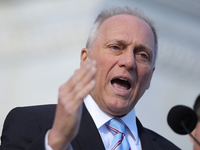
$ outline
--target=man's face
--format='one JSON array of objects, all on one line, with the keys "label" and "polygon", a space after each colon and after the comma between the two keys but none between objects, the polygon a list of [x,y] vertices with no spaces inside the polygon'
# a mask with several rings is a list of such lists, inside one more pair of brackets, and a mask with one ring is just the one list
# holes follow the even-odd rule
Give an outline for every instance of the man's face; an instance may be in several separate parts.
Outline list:
[{"label": "man's face", "polygon": [[149,88],[152,75],[154,70],[155,52],[155,45],[153,32],[147,23],[137,17],[129,15],[117,15],[106,19],[100,27],[98,32],[98,36],[93,45],[92,52],[88,53],[87,49],[83,49],[82,56],[85,54],[88,54],[90,58],[97,61],[97,73],[95,78],[96,82],[95,89],[90,93],[93,98],[102,110],[114,116],[121,116],[125,115],[132,110],[135,105],[145,91],[145,90]]}]

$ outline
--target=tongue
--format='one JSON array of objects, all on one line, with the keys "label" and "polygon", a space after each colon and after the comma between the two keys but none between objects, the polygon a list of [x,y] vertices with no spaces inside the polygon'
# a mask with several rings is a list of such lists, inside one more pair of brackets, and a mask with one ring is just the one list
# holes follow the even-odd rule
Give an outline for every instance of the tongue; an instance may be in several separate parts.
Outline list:
[{"label": "tongue", "polygon": [[112,85],[116,88],[120,90],[127,90],[131,87],[129,87],[129,83],[126,81],[121,80],[117,79],[112,81]]}]

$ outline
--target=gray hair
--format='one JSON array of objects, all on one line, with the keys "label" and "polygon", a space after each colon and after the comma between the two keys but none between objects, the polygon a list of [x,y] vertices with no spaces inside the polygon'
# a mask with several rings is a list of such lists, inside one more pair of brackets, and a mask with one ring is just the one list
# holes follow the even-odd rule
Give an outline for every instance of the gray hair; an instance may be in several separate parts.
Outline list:
[{"label": "gray hair", "polygon": [[89,51],[91,51],[93,47],[93,45],[98,35],[98,31],[102,23],[107,19],[113,16],[121,14],[126,14],[135,16],[143,20],[149,25],[152,30],[154,36],[155,42],[155,48],[156,46],[155,53],[155,57],[154,66],[156,61],[158,50],[158,42],[156,30],[154,26],[154,24],[152,20],[151,20],[146,16],[145,16],[143,12],[137,8],[133,8],[133,9],[127,6],[125,7],[114,7],[110,9],[106,9],[101,12],[97,17],[93,25],[91,30],[86,44],[86,49],[87,47]]}]

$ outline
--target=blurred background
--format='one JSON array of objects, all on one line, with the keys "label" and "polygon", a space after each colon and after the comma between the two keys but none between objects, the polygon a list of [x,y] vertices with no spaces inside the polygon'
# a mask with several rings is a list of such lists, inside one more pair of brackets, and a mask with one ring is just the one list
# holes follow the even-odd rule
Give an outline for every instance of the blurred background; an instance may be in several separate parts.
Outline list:
[{"label": "blurred background", "polygon": [[57,103],[58,87],[68,80],[75,70],[79,68],[80,58],[80,50],[84,48],[91,27],[98,13],[104,8],[108,8],[114,6],[129,6],[138,7],[144,11],[148,16],[154,20],[157,29],[159,42],[159,50],[156,68],[152,81],[150,89],[144,95],[138,103],[136,107],[136,113],[143,125],[159,133],[173,142],[183,150],[188,150],[192,149],[192,143],[187,135],[183,136],[175,133],[171,130],[167,123],[167,115],[169,111],[174,105],[181,104],[192,107],[195,100],[200,93],[200,0],[117,0],[59,0],[55,1],[51,0],[37,0],[33,1],[29,0],[0,0],[0,107],[0,130],[2,130],[4,120],[7,114],[12,108],[20,106],[48,104],[51,103]]}]

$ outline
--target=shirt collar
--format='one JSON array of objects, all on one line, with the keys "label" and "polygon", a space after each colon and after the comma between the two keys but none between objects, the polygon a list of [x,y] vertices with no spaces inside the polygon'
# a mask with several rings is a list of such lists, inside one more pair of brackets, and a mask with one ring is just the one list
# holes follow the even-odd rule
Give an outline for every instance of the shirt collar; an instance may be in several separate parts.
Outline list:
[{"label": "shirt collar", "polygon": [[[107,122],[111,119],[113,118],[113,116],[103,111],[97,104],[90,95],[87,95],[84,100],[85,105],[93,119],[95,124],[98,129]],[[133,108],[128,114],[121,118],[126,125],[129,129],[134,137],[136,141],[139,141],[138,132],[136,123],[136,119],[135,108]]]},{"label": "shirt collar", "polygon": [[128,114],[121,118],[119,119],[123,119],[122,120],[126,125],[129,129],[134,137],[136,141],[139,141],[138,130],[137,131],[136,119],[135,108],[133,108]]},{"label": "shirt collar", "polygon": [[102,110],[96,103],[90,95],[87,95],[84,100],[85,105],[93,119],[95,124],[98,129],[107,122],[114,117],[110,115]]}]

